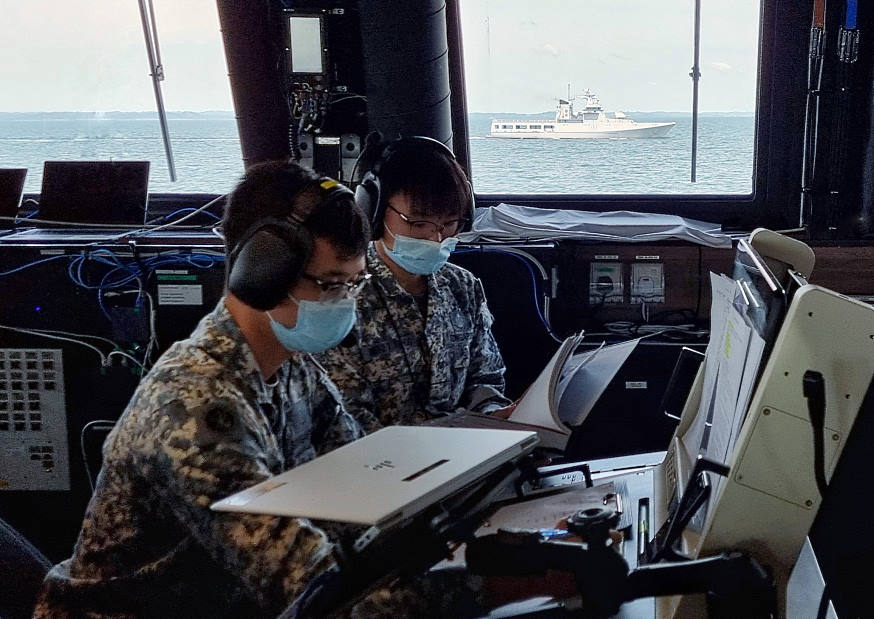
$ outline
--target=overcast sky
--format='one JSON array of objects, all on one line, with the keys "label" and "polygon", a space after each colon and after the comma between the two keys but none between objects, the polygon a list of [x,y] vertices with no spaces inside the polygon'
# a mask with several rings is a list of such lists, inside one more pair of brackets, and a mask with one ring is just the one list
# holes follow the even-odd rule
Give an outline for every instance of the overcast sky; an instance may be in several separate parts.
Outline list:
[{"label": "overcast sky", "polygon": [[[498,112],[502,111],[533,112],[553,109],[556,97],[566,97],[568,82],[576,93],[586,88],[599,95],[606,110],[665,111],[687,111],[691,110],[692,80],[689,75],[693,62],[693,0],[461,0],[464,35],[465,72],[469,111]],[[706,111],[754,111],[759,7],[759,0],[720,0],[716,2],[702,2],[699,109]]]},{"label": "overcast sky", "polygon": [[[0,111],[135,111],[156,109],[137,0],[0,0],[0,38],[3,42],[0,60]],[[161,54],[166,74],[163,89],[166,108],[170,110],[233,110],[215,0],[153,0],[157,19]]]},{"label": "overcast sky", "polygon": [[[461,0],[469,111],[535,113],[555,108],[555,98],[566,95],[568,82],[578,92],[587,87],[600,96],[606,110],[645,111],[688,111],[691,106],[691,87],[693,0],[599,0]],[[0,70],[0,111],[134,111],[155,109],[137,1],[131,0],[0,0],[0,36],[3,40]],[[163,87],[168,110],[232,110],[232,104],[214,0],[154,0],[166,77]],[[723,0],[702,5],[700,109],[704,111],[754,111],[759,1],[758,0]]]}]

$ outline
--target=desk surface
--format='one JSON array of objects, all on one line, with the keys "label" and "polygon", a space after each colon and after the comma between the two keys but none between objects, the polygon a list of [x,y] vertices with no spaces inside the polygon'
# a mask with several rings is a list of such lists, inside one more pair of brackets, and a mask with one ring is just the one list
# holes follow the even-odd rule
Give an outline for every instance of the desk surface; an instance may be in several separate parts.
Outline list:
[{"label": "desk surface", "polygon": [[[638,565],[636,536],[639,529],[637,504],[642,499],[652,499],[655,466],[664,458],[665,452],[653,452],[598,460],[588,462],[595,478],[599,483],[621,478],[625,483],[633,523],[631,527],[632,537],[625,542],[623,555],[631,570]],[[818,609],[825,584],[810,542],[806,540],[789,582],[787,593],[787,617],[802,619],[818,619]],[[654,619],[656,612],[656,603],[654,598],[631,601],[623,605],[616,617],[620,619]],[[833,607],[829,602],[825,616],[829,619],[838,619]],[[561,468],[567,465],[557,465],[553,467],[543,467],[542,472]],[[651,536],[655,524],[650,522],[649,528]]]},{"label": "desk surface", "polygon": [[223,248],[224,241],[209,229],[164,229],[153,232],[132,230],[71,228],[67,229],[52,229],[30,228],[11,231],[0,236],[0,245],[17,246],[74,246],[89,245],[106,246],[119,245],[126,246],[132,241],[139,245],[193,245]]}]

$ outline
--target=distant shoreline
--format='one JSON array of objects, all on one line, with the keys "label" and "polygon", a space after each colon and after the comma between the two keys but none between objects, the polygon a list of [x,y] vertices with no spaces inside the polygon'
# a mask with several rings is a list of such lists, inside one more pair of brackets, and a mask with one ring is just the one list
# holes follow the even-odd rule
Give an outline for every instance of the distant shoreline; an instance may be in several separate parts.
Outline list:
[{"label": "distant shoreline", "polygon": [[[152,111],[126,112],[117,111],[99,112],[67,112],[0,112],[0,120],[130,120],[148,120],[157,119],[157,113]],[[229,111],[216,110],[199,112],[179,111],[167,112],[167,117],[171,119],[202,118],[202,119],[235,118],[235,112]]]},{"label": "distant shoreline", "polygon": [[[157,119],[157,113],[152,111],[126,112],[119,111],[97,112],[66,112],[0,112],[0,120],[152,120]],[[235,112],[222,110],[196,112],[190,111],[168,111],[166,116],[170,119],[232,119],[236,117]],[[554,111],[547,111],[536,113],[502,112],[471,112],[467,115],[471,118],[554,118]],[[677,117],[682,118],[691,116],[691,112],[669,111],[652,111],[644,112],[623,110],[628,116],[643,116],[652,115],[662,117]],[[712,117],[754,117],[754,112],[699,112],[699,116]]]}]

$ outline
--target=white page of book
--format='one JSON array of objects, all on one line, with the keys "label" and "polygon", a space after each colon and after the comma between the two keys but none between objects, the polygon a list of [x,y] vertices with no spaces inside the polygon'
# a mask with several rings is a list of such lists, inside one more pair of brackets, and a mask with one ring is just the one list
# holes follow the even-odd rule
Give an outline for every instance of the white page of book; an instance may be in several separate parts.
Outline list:
[{"label": "white page of book", "polygon": [[552,398],[557,376],[567,358],[574,349],[581,338],[573,335],[565,340],[534,382],[530,386],[523,395],[509,418],[510,421],[532,424],[555,430],[568,435],[570,431],[556,416],[553,410]]},{"label": "white page of book", "polygon": [[598,348],[573,355],[568,359],[562,372],[558,384],[554,397],[555,402],[560,403],[564,392],[574,377],[575,373],[597,356],[599,350],[605,346],[607,342],[602,342]]},{"label": "white page of book", "polygon": [[601,347],[593,351],[581,354],[591,357],[579,365],[568,382],[558,404],[558,416],[566,425],[577,426],[582,424],[596,403],[639,342],[641,338]]}]

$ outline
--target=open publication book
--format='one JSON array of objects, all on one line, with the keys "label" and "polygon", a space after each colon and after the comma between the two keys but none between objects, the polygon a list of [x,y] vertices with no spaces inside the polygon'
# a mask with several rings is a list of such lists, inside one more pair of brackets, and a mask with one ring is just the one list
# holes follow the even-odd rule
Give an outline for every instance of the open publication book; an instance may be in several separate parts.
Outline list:
[{"label": "open publication book", "polygon": [[580,426],[592,410],[595,404],[639,342],[639,339],[610,345],[602,344],[598,347],[575,353],[583,338],[583,332],[565,339],[538,377],[530,386],[520,399],[509,419],[502,419],[484,414],[468,412],[443,417],[430,421],[431,425],[463,427],[483,427],[535,431],[539,435],[539,447],[564,451],[573,428]]}]

